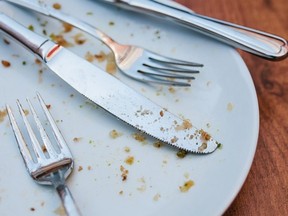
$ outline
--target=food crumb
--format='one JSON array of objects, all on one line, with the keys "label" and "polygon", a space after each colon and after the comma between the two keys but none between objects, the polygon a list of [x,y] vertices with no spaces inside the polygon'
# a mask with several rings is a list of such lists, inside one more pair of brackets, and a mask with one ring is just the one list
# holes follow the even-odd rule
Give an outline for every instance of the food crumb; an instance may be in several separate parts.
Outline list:
[{"label": "food crumb", "polygon": [[83,38],[83,34],[79,33],[74,36],[74,40],[77,45],[81,45],[85,43],[86,41],[87,40]]},{"label": "food crumb", "polygon": [[33,25],[29,25],[28,28],[30,31],[34,31],[34,26]]},{"label": "food crumb", "polygon": [[175,135],[171,140],[171,143],[174,143],[178,141],[178,139]]},{"label": "food crumb", "polygon": [[123,195],[124,193],[122,189],[120,192],[119,190],[119,195]]},{"label": "food crumb", "polygon": [[234,109],[234,105],[232,103],[228,103],[227,106],[227,111],[232,111]]},{"label": "food crumb", "polygon": [[143,184],[139,187],[137,187],[137,190],[141,192],[144,192],[146,189],[146,182],[144,177],[141,178],[137,180],[141,183]]},{"label": "food crumb", "polygon": [[207,143],[203,142],[205,143],[202,143],[200,147],[198,147],[198,151],[201,152],[202,152],[206,149],[207,149],[208,146]]},{"label": "food crumb", "polygon": [[176,156],[177,154],[178,158],[182,158],[187,157],[185,156],[189,153],[188,152],[182,149],[181,149],[177,152]]},{"label": "food crumb", "polygon": [[6,60],[2,60],[1,62],[4,67],[7,68],[11,66],[11,63],[10,62]]},{"label": "food crumb", "polygon": [[25,116],[29,115],[29,110],[25,109],[24,112]]},{"label": "food crumb", "polygon": [[157,141],[153,143],[153,146],[157,148],[161,148],[164,144],[164,143],[160,141]]},{"label": "food crumb", "polygon": [[82,137],[74,137],[73,140],[73,142],[80,142],[82,139]]},{"label": "food crumb", "polygon": [[70,47],[73,45],[67,41],[64,37],[65,36],[58,34],[60,35],[51,34],[50,36],[51,40],[52,40],[59,45],[65,47]]},{"label": "food crumb", "polygon": [[190,120],[186,119],[184,119],[181,125],[177,125],[175,129],[177,130],[175,131],[185,130],[193,128],[192,127],[192,122],[191,124]]},{"label": "food crumb", "polygon": [[146,137],[144,136],[143,132],[137,132],[139,133],[134,133],[133,135],[134,139],[140,142],[142,142],[146,141]]},{"label": "food crumb", "polygon": [[35,209],[36,208],[32,207],[31,206],[30,211],[35,211]]},{"label": "food crumb", "polygon": [[70,24],[65,22],[63,23],[64,33],[66,33],[71,32],[73,28],[74,27]]},{"label": "food crumb", "polygon": [[202,129],[200,131],[201,137],[203,140],[208,141],[211,139],[211,135],[207,133],[207,132]]},{"label": "food crumb", "polygon": [[169,87],[169,89],[168,89],[171,94],[172,92],[172,94],[176,92],[176,91],[174,87]]},{"label": "food crumb", "polygon": [[112,131],[111,130],[109,134],[110,138],[115,139],[123,135],[123,134],[119,132],[114,129]]},{"label": "food crumb", "polygon": [[0,123],[4,121],[4,120],[7,115],[7,111],[5,109],[1,111],[0,109]]},{"label": "food crumb", "polygon": [[128,153],[131,151],[129,147],[126,146],[124,149],[125,152]]},{"label": "food crumb", "polygon": [[83,167],[81,166],[78,167],[78,172],[82,171],[83,169]]},{"label": "food crumb", "polygon": [[62,6],[60,6],[62,5],[58,3],[54,3],[53,6],[54,9],[59,10],[60,10]]},{"label": "food crumb", "polygon": [[4,43],[8,45],[10,44],[10,41],[6,40],[8,39],[3,39]]},{"label": "food crumb", "polygon": [[97,60],[99,63],[100,63],[106,60],[106,55],[102,50],[99,54],[95,54],[94,56]]},{"label": "food crumb", "polygon": [[125,163],[129,165],[132,165],[134,162],[134,157],[133,156],[129,156],[125,159]]},{"label": "food crumb", "polygon": [[62,216],[66,216],[65,209],[61,206],[58,207],[58,208],[54,210],[54,213],[57,215]]},{"label": "food crumb", "polygon": [[160,198],[161,196],[158,192],[153,198],[154,201],[158,201]]},{"label": "food crumb", "polygon": [[128,176],[129,171],[126,169],[125,168],[125,167],[121,165],[120,168],[121,173],[122,181],[126,181]]},{"label": "food crumb", "polygon": [[182,185],[184,186],[179,186],[180,191],[183,192],[188,192],[192,186],[193,187],[195,185],[194,181],[190,180],[189,180]]},{"label": "food crumb", "polygon": [[112,52],[108,54],[107,57],[106,72],[108,72],[110,74],[115,74],[117,68],[114,55]]},{"label": "food crumb", "polygon": [[93,62],[94,58],[94,55],[90,52],[88,51],[85,55],[85,59],[89,62]]}]

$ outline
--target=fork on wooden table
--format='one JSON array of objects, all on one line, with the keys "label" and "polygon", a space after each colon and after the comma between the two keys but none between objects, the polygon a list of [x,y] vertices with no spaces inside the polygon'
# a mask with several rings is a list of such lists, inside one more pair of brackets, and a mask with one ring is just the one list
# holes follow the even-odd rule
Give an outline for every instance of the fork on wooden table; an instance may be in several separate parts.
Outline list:
[{"label": "fork on wooden table", "polygon": [[196,78],[191,74],[196,74],[200,72],[194,68],[196,67],[203,67],[203,64],[180,60],[160,55],[138,46],[120,44],[103,32],[86,22],[49,7],[39,0],[39,2],[23,0],[5,0],[6,2],[10,2],[30,9],[42,14],[52,17],[69,24],[85,32],[106,44],[114,54],[116,64],[119,70],[121,71],[129,77],[139,81],[151,83],[179,86],[191,86],[190,81]]},{"label": "fork on wooden table", "polygon": [[[38,141],[37,136],[34,132],[26,116],[27,112],[26,113],[18,100],[17,103],[18,108],[31,141],[31,146],[25,140],[9,105],[6,106],[7,111],[11,125],[18,144],[19,149],[27,169],[30,175],[37,183],[45,185],[53,185],[61,199],[65,211],[68,216],[81,216],[80,211],[76,205],[71,193],[65,183],[65,179],[71,174],[73,167],[73,158],[69,149],[65,141],[39,93],[37,93],[37,97],[40,103],[42,109],[48,121],[55,139],[53,145],[32,104],[28,98],[27,101],[36,125],[39,131],[39,135],[41,136],[41,142]],[[39,144],[43,142],[43,145]]]}]

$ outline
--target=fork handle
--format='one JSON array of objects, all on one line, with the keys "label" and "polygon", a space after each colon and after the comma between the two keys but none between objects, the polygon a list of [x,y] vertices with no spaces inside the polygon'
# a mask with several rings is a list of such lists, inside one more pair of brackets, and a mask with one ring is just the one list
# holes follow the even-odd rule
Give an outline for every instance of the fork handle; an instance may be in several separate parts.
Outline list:
[{"label": "fork handle", "polygon": [[77,206],[69,189],[65,183],[63,183],[58,185],[54,188],[56,189],[64,207],[65,211],[68,216],[81,216],[81,214]]},{"label": "fork handle", "polygon": [[67,167],[64,167],[64,168],[57,171],[58,172],[53,173],[53,178],[51,178],[52,182],[52,183],[58,194],[60,198],[64,208],[67,215],[68,216],[81,216],[81,214],[77,206],[71,193],[69,189],[65,183],[65,172],[67,172]]}]

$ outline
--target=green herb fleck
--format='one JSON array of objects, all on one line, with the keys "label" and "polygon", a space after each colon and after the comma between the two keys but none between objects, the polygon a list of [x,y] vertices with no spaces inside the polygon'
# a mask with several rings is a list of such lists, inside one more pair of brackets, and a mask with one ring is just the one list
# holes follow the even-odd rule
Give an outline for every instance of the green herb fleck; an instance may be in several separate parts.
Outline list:
[{"label": "green herb fleck", "polygon": [[29,25],[28,28],[29,30],[34,31],[34,26],[33,25]]}]

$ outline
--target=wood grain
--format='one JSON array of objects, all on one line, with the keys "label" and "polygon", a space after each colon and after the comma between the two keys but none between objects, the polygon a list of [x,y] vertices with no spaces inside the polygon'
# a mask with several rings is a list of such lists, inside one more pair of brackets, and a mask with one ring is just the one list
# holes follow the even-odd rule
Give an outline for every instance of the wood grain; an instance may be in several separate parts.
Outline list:
[{"label": "wood grain", "polygon": [[[257,149],[254,161],[250,172],[242,189],[232,204],[227,210],[224,216],[244,216],[242,215],[281,216],[288,215],[288,143],[286,138],[288,135],[288,59],[277,62],[271,62],[240,51],[240,53],[247,65],[251,73],[256,89],[259,102],[260,116],[260,131]],[[201,14],[247,26],[275,34],[288,39],[288,4],[287,0],[255,0],[251,1],[237,0],[178,0],[178,2]]]}]

